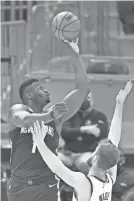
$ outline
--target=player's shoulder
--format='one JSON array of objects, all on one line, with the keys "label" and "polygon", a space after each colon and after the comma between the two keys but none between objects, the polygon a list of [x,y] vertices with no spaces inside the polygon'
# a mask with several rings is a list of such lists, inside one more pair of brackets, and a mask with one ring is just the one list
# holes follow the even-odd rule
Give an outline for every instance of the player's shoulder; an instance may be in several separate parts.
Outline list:
[{"label": "player's shoulder", "polygon": [[[75,179],[76,177],[75,181],[76,179],[75,183],[75,185],[76,183],[75,188],[77,192],[81,192],[82,188],[85,193],[86,194],[88,194],[88,197],[91,196],[93,190],[93,186],[91,180],[88,178],[89,177],[83,174],[84,173],[76,172],[76,176]],[[89,193],[86,193],[87,192]]]},{"label": "player's shoulder", "polygon": [[32,111],[31,108],[30,109],[27,105],[21,104],[17,104],[13,105],[10,109],[10,111],[15,112],[20,111],[24,111],[22,110],[27,111]]},{"label": "player's shoulder", "polygon": [[86,185],[90,185],[88,178],[88,177],[83,174],[84,173],[79,172],[75,172],[75,175],[76,185],[80,185],[81,187],[81,185],[85,186]]},{"label": "player's shoulder", "polygon": [[13,116],[18,112],[25,111],[31,113],[32,111],[32,109],[25,105],[21,104],[17,104],[13,105],[9,110],[8,113],[9,121],[12,121]]},{"label": "player's shoulder", "polygon": [[116,176],[115,179],[113,174],[112,176],[112,172],[110,170],[106,172],[106,177],[107,175],[108,180],[112,182],[112,186],[115,182],[116,180]]}]

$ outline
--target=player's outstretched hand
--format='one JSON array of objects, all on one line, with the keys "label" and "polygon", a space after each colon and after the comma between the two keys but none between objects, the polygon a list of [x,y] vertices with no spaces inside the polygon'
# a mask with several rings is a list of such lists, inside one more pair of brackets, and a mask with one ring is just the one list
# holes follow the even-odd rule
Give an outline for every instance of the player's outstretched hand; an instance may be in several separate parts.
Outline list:
[{"label": "player's outstretched hand", "polygon": [[43,120],[40,124],[39,121],[35,121],[37,122],[34,122],[33,133],[32,131],[33,137],[33,141],[35,145],[41,144],[44,140],[44,139],[46,136],[48,131],[48,127],[45,125],[44,124]]},{"label": "player's outstretched hand", "polygon": [[126,98],[130,92],[132,88],[133,84],[132,81],[128,81],[126,84],[125,88],[119,91],[119,92],[116,98],[116,102],[122,104],[123,104]]},{"label": "player's outstretched hand", "polygon": [[65,40],[63,41],[69,44],[69,45],[75,53],[79,54],[79,49],[78,44],[79,38],[77,38],[76,41],[71,41]]},{"label": "player's outstretched hand", "polygon": [[46,128],[43,121],[41,122],[41,126],[39,122],[40,121],[36,121],[34,124],[34,126],[32,130],[33,142],[32,153],[35,153],[36,151],[36,147],[42,143],[43,143],[45,137],[47,133],[48,128],[47,130]]},{"label": "player's outstretched hand", "polygon": [[67,105],[68,104],[63,103],[65,102],[61,102],[57,104],[56,104],[51,108],[53,113],[54,119],[58,119],[65,113],[69,111],[69,109]]},{"label": "player's outstretched hand", "polygon": [[33,144],[32,153],[35,153],[36,151],[36,147],[39,146],[40,146],[40,144],[44,143],[44,139],[46,136],[48,132],[48,126],[43,124],[45,123],[42,121],[43,122],[36,121],[35,123],[34,121],[34,126],[32,130],[31,128],[32,132],[33,140]]}]

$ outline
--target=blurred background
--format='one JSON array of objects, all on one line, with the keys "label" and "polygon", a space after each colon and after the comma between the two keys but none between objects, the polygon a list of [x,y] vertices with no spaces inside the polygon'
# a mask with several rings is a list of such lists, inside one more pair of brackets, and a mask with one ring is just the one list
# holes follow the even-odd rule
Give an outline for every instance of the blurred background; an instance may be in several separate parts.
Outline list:
[{"label": "blurred background", "polygon": [[[66,45],[52,34],[51,26],[51,22],[54,16],[60,12],[65,11],[70,11],[76,14],[79,18],[81,22],[81,30],[79,44],[81,53],[86,66],[88,75],[91,80],[91,90],[93,94],[95,107],[106,114],[110,125],[115,103],[115,97],[119,89],[124,86],[125,82],[129,80],[134,80],[134,1],[64,1],[60,0],[58,1],[1,1],[1,103],[1,164],[2,170],[10,169],[9,165],[10,145],[8,135],[8,111],[9,107],[16,103],[20,102],[18,91],[19,86],[23,80],[29,77],[36,77],[45,83],[46,88],[53,94],[51,105],[61,100],[74,86],[73,71],[70,59],[71,52]],[[126,167],[134,168],[134,88],[131,94],[127,101],[124,109],[123,126],[123,134],[120,146],[126,158]],[[5,201],[6,197],[1,200]]]}]

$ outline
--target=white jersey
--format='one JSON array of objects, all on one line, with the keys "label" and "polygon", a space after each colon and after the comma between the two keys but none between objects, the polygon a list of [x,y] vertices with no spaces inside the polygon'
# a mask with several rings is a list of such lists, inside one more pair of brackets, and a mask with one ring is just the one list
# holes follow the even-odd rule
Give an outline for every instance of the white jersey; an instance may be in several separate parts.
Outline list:
[{"label": "white jersey", "polygon": [[90,201],[111,201],[112,191],[113,182],[111,176],[108,174],[106,174],[107,178],[107,181],[105,183],[99,179],[93,176],[89,176],[90,179],[92,184],[92,190],[93,188],[91,199],[90,197]]},{"label": "white jersey", "polygon": [[[107,178],[107,180],[108,181],[104,182],[97,178],[93,176],[89,176],[89,179],[87,176],[87,178],[89,181],[91,185],[91,190],[92,194],[90,199],[88,200],[91,201],[111,201],[112,191],[113,181],[110,175],[108,174],[106,174]],[[82,200],[78,200],[77,197],[79,197],[75,194],[77,193],[74,193],[73,200],[74,201],[80,201]],[[83,192],[84,194],[84,191]]]}]

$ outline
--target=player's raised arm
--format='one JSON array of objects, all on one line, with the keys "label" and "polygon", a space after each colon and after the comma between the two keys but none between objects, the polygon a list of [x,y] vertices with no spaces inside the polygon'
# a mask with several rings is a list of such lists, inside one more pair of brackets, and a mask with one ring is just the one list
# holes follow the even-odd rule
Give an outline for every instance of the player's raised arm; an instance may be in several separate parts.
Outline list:
[{"label": "player's raised arm", "polygon": [[51,171],[57,175],[62,179],[69,185],[73,187],[77,187],[77,185],[78,181],[82,182],[84,180],[85,176],[81,173],[74,172],[68,169],[62,162],[47,146],[44,142],[44,138],[45,138],[47,134],[47,130],[45,125],[44,124],[43,122],[41,126],[40,125],[38,121],[37,120],[34,124],[33,140],[35,144],[35,146],[37,146],[40,153],[43,159],[48,166],[51,170]]},{"label": "player's raised arm", "polygon": [[75,42],[67,42],[71,48],[73,53],[73,65],[75,77],[75,82],[76,86],[74,91],[70,92],[63,100],[67,105],[69,109],[69,112],[65,114],[63,114],[61,119],[63,122],[67,120],[71,117],[77,112],[84,100],[88,92],[89,88],[88,77],[87,79],[86,69],[84,65],[83,61],[79,53],[78,40],[74,43]]},{"label": "player's raised arm", "polygon": [[125,90],[120,90],[119,93],[116,98],[116,103],[115,110],[111,124],[110,130],[109,132],[108,139],[110,139],[113,144],[118,147],[120,140],[121,136],[122,120],[123,109],[124,103],[126,98],[130,92],[132,88],[132,84],[133,85],[131,81],[127,82],[127,83],[124,89]]},{"label": "player's raised arm", "polygon": [[[130,92],[132,88],[132,84],[133,85],[131,81],[127,82],[127,83],[124,89],[125,90],[120,90],[120,91],[116,98],[116,103],[115,110],[111,124],[110,131],[108,137],[109,140],[117,147],[118,147],[121,137],[122,121],[123,108],[124,104],[126,98]],[[117,169],[117,165],[115,166],[114,167],[110,169],[109,173],[111,174],[113,181],[114,182],[116,181]]]},{"label": "player's raised arm", "polygon": [[31,111],[28,107],[28,106],[20,104],[14,105],[11,109],[10,107],[9,114],[9,122],[13,124],[18,127],[21,127],[31,125],[32,122],[33,124],[36,120],[40,121],[44,121],[44,123],[48,123],[53,120],[59,118],[64,113],[68,111],[67,105],[63,103],[59,103],[52,107],[52,109],[45,113],[35,113]]}]

